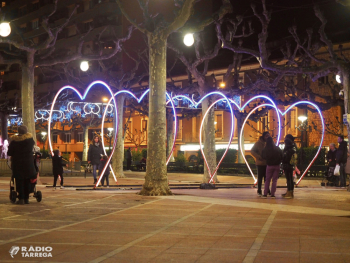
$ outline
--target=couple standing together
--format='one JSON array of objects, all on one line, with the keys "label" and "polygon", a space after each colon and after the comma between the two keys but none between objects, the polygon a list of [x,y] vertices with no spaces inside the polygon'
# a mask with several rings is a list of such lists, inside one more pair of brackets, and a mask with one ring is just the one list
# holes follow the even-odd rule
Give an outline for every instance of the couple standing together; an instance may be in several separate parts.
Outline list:
[{"label": "couple standing together", "polygon": [[[252,155],[255,156],[258,173],[258,187],[257,194],[265,199],[269,193],[273,199],[275,195],[280,168],[280,164],[282,164],[287,183],[287,192],[281,196],[284,198],[294,198],[294,188],[293,173],[294,169],[299,175],[300,173],[297,167],[297,163],[296,146],[294,142],[294,137],[290,134],[286,135],[284,140],[285,144],[283,151],[275,145],[273,140],[269,133],[270,132],[264,132],[257,143],[255,143],[251,150]],[[262,195],[262,182],[263,178],[265,182],[264,193]],[[270,183],[272,179],[271,192],[270,189]]]}]

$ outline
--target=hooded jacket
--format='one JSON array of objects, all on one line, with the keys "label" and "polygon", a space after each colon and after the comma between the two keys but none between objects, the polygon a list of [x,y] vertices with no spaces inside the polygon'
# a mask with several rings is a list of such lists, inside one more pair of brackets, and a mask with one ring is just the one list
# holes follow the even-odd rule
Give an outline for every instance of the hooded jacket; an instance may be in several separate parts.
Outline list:
[{"label": "hooded jacket", "polygon": [[336,163],[339,164],[343,163],[344,165],[347,161],[347,155],[348,151],[347,146],[347,142],[343,140],[343,141],[339,143],[339,148],[337,149],[336,156]]},{"label": "hooded jacket", "polygon": [[285,147],[283,150],[283,156],[282,161],[283,167],[284,169],[288,168],[292,168],[297,165],[297,158],[296,151],[297,151],[295,143],[288,139],[286,139],[285,142]]},{"label": "hooded jacket", "polygon": [[283,156],[282,150],[277,146],[274,145],[272,149],[266,149],[266,146],[263,150],[262,153],[262,157],[266,160],[266,164],[270,166],[279,165],[281,164]]},{"label": "hooded jacket", "polygon": [[251,150],[251,153],[256,160],[256,165],[266,165],[266,160],[262,158],[262,152],[265,147],[266,143],[261,137],[260,138],[253,146]]},{"label": "hooded jacket", "polygon": [[52,158],[53,174],[56,175],[61,175],[62,177],[63,171],[63,166],[65,166],[65,165],[62,161],[62,156],[60,156],[54,155]]},{"label": "hooded jacket", "polygon": [[33,160],[33,148],[35,144],[33,137],[31,133],[25,133],[27,134],[15,135],[11,137],[11,141],[8,150],[7,155],[11,157],[11,167],[13,174],[14,178],[29,178],[31,179],[36,178],[37,173],[35,167]]}]

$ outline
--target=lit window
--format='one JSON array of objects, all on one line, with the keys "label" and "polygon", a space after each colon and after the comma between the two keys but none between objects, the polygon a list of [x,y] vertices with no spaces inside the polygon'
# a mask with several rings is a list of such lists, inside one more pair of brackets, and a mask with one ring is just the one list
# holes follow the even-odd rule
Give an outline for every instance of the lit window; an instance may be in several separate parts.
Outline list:
[{"label": "lit window", "polygon": [[65,133],[65,143],[71,143],[71,133]]},{"label": "lit window", "polygon": [[81,132],[80,131],[77,135],[77,142],[83,142],[83,133]]},{"label": "lit window", "polygon": [[58,137],[58,135],[57,134],[53,134],[53,143],[57,143]]}]

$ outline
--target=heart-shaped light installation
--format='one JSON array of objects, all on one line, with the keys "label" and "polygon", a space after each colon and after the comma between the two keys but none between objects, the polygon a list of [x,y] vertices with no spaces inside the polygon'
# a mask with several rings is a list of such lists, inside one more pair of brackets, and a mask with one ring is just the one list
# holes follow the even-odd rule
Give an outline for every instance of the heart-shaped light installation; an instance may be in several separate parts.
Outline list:
[{"label": "heart-shaped light installation", "polygon": [[302,174],[298,181],[297,181],[296,185],[298,185],[306,174],[307,172],[314,162],[319,154],[321,150],[322,145],[324,140],[325,126],[323,116],[321,111],[318,106],[314,103],[307,101],[300,101],[295,103],[290,106],[283,112],[279,110],[280,114],[283,116],[288,113],[288,111],[294,107],[301,104],[305,104],[313,106],[317,111],[320,117],[320,118],[322,125],[322,135],[320,144],[316,153],[314,157]]},{"label": "heart-shaped light installation", "polygon": [[[296,185],[298,185],[301,181],[309,169],[316,159],[318,155],[319,154],[323,143],[324,137],[324,133],[325,129],[323,117],[321,111],[317,105],[311,102],[307,101],[301,101],[296,103],[295,103],[290,106],[283,112],[279,109],[277,109],[279,114],[277,114],[283,116],[286,114],[294,107],[301,104],[305,104],[313,106],[317,111],[320,117],[322,125],[322,135],[320,144],[318,149],[314,157],[305,170],[297,182]],[[242,138],[242,136],[245,124],[248,119],[253,112],[259,108],[264,106],[277,108],[276,107],[276,105],[270,104],[261,104],[263,105],[259,105],[250,111],[243,123],[242,128],[240,132],[240,138]],[[254,180],[254,184],[258,183],[244,155],[242,145],[242,141],[238,142],[240,143],[241,153],[252,176]],[[279,125],[278,135],[279,134],[280,136],[281,130],[281,125]],[[279,135],[276,144],[277,146],[279,143]]]},{"label": "heart-shaped light installation", "polygon": [[[52,153],[53,151],[51,140],[51,124],[52,114],[54,111],[55,101],[56,103],[57,98],[61,92],[67,89],[71,89],[73,91],[79,96],[81,100],[85,100],[85,99],[87,95],[90,90],[94,85],[99,84],[103,85],[109,92],[113,101],[116,117],[117,115],[117,111],[115,97],[114,99],[113,93],[109,86],[104,82],[99,80],[93,82],[88,86],[83,95],[75,88],[71,86],[68,85],[61,88],[56,94],[52,103],[51,109],[49,114],[48,125],[48,139],[50,150]],[[115,150],[116,144],[116,133],[115,136],[112,150],[111,154],[108,159],[105,166],[100,174],[103,175],[109,164],[112,156]],[[106,107],[104,115],[104,117],[108,109],[108,107]],[[116,180],[114,173],[113,172],[114,178]]]},{"label": "heart-shaped light installation", "polygon": [[[167,92],[166,95],[168,97],[168,101],[166,103],[167,105],[170,101],[174,116],[174,129],[173,142],[172,149],[167,159],[166,164],[168,164],[170,160],[172,153],[173,153],[176,140],[177,132],[177,120],[176,111],[173,100],[170,95]],[[114,98],[123,93],[127,94],[134,98],[139,104],[143,99],[149,92],[148,88],[139,98],[133,93],[127,90],[123,90],[119,91],[114,94]],[[104,130],[104,122],[107,111],[108,108],[112,99],[111,97],[108,102],[102,118],[101,131],[101,135],[103,138]],[[102,177],[100,176],[94,188],[98,185]],[[117,131],[118,125],[118,120],[117,118],[116,125],[116,136],[118,131],[118,129]],[[103,150],[104,148],[104,143],[102,140]],[[114,176],[114,174],[113,169],[111,169],[111,170]],[[117,108],[116,110],[116,115],[117,113]]]}]

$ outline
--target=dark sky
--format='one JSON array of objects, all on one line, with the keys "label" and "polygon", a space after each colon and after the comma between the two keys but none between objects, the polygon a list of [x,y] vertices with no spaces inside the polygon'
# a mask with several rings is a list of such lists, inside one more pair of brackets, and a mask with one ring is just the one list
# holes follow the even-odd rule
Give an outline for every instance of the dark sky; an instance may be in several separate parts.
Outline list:
[{"label": "dark sky", "polygon": [[[317,37],[319,27],[321,24],[318,18],[315,16],[313,8],[316,3],[324,13],[327,20],[326,32],[329,38],[335,43],[345,42],[350,40],[350,7],[345,7],[332,0],[266,0],[267,9],[272,10],[272,18],[269,27],[269,36],[268,41],[287,39],[291,36],[288,31],[289,27],[296,25],[301,36],[305,35],[306,28],[313,28],[315,36]],[[252,21],[255,32],[252,36],[244,40],[244,45],[248,47],[257,48],[257,36],[261,29],[260,23],[253,13],[250,4],[255,4],[258,10],[262,11],[262,5],[260,0],[231,0],[233,7],[233,13],[229,16],[234,17],[238,15],[243,15],[245,23]],[[229,51],[221,51],[218,57],[210,62],[210,68],[221,68],[225,67],[232,62],[232,53]],[[186,72],[182,69],[182,65],[179,61],[179,65],[175,68],[178,74],[183,74]],[[214,10],[220,7],[222,0],[213,0]],[[212,41],[215,37],[213,29],[207,30],[209,35],[212,34]],[[190,55],[194,51],[188,48],[184,51]],[[210,42],[208,35],[208,44]],[[177,42],[180,46],[180,41]],[[168,58],[171,59],[171,54]]]}]

